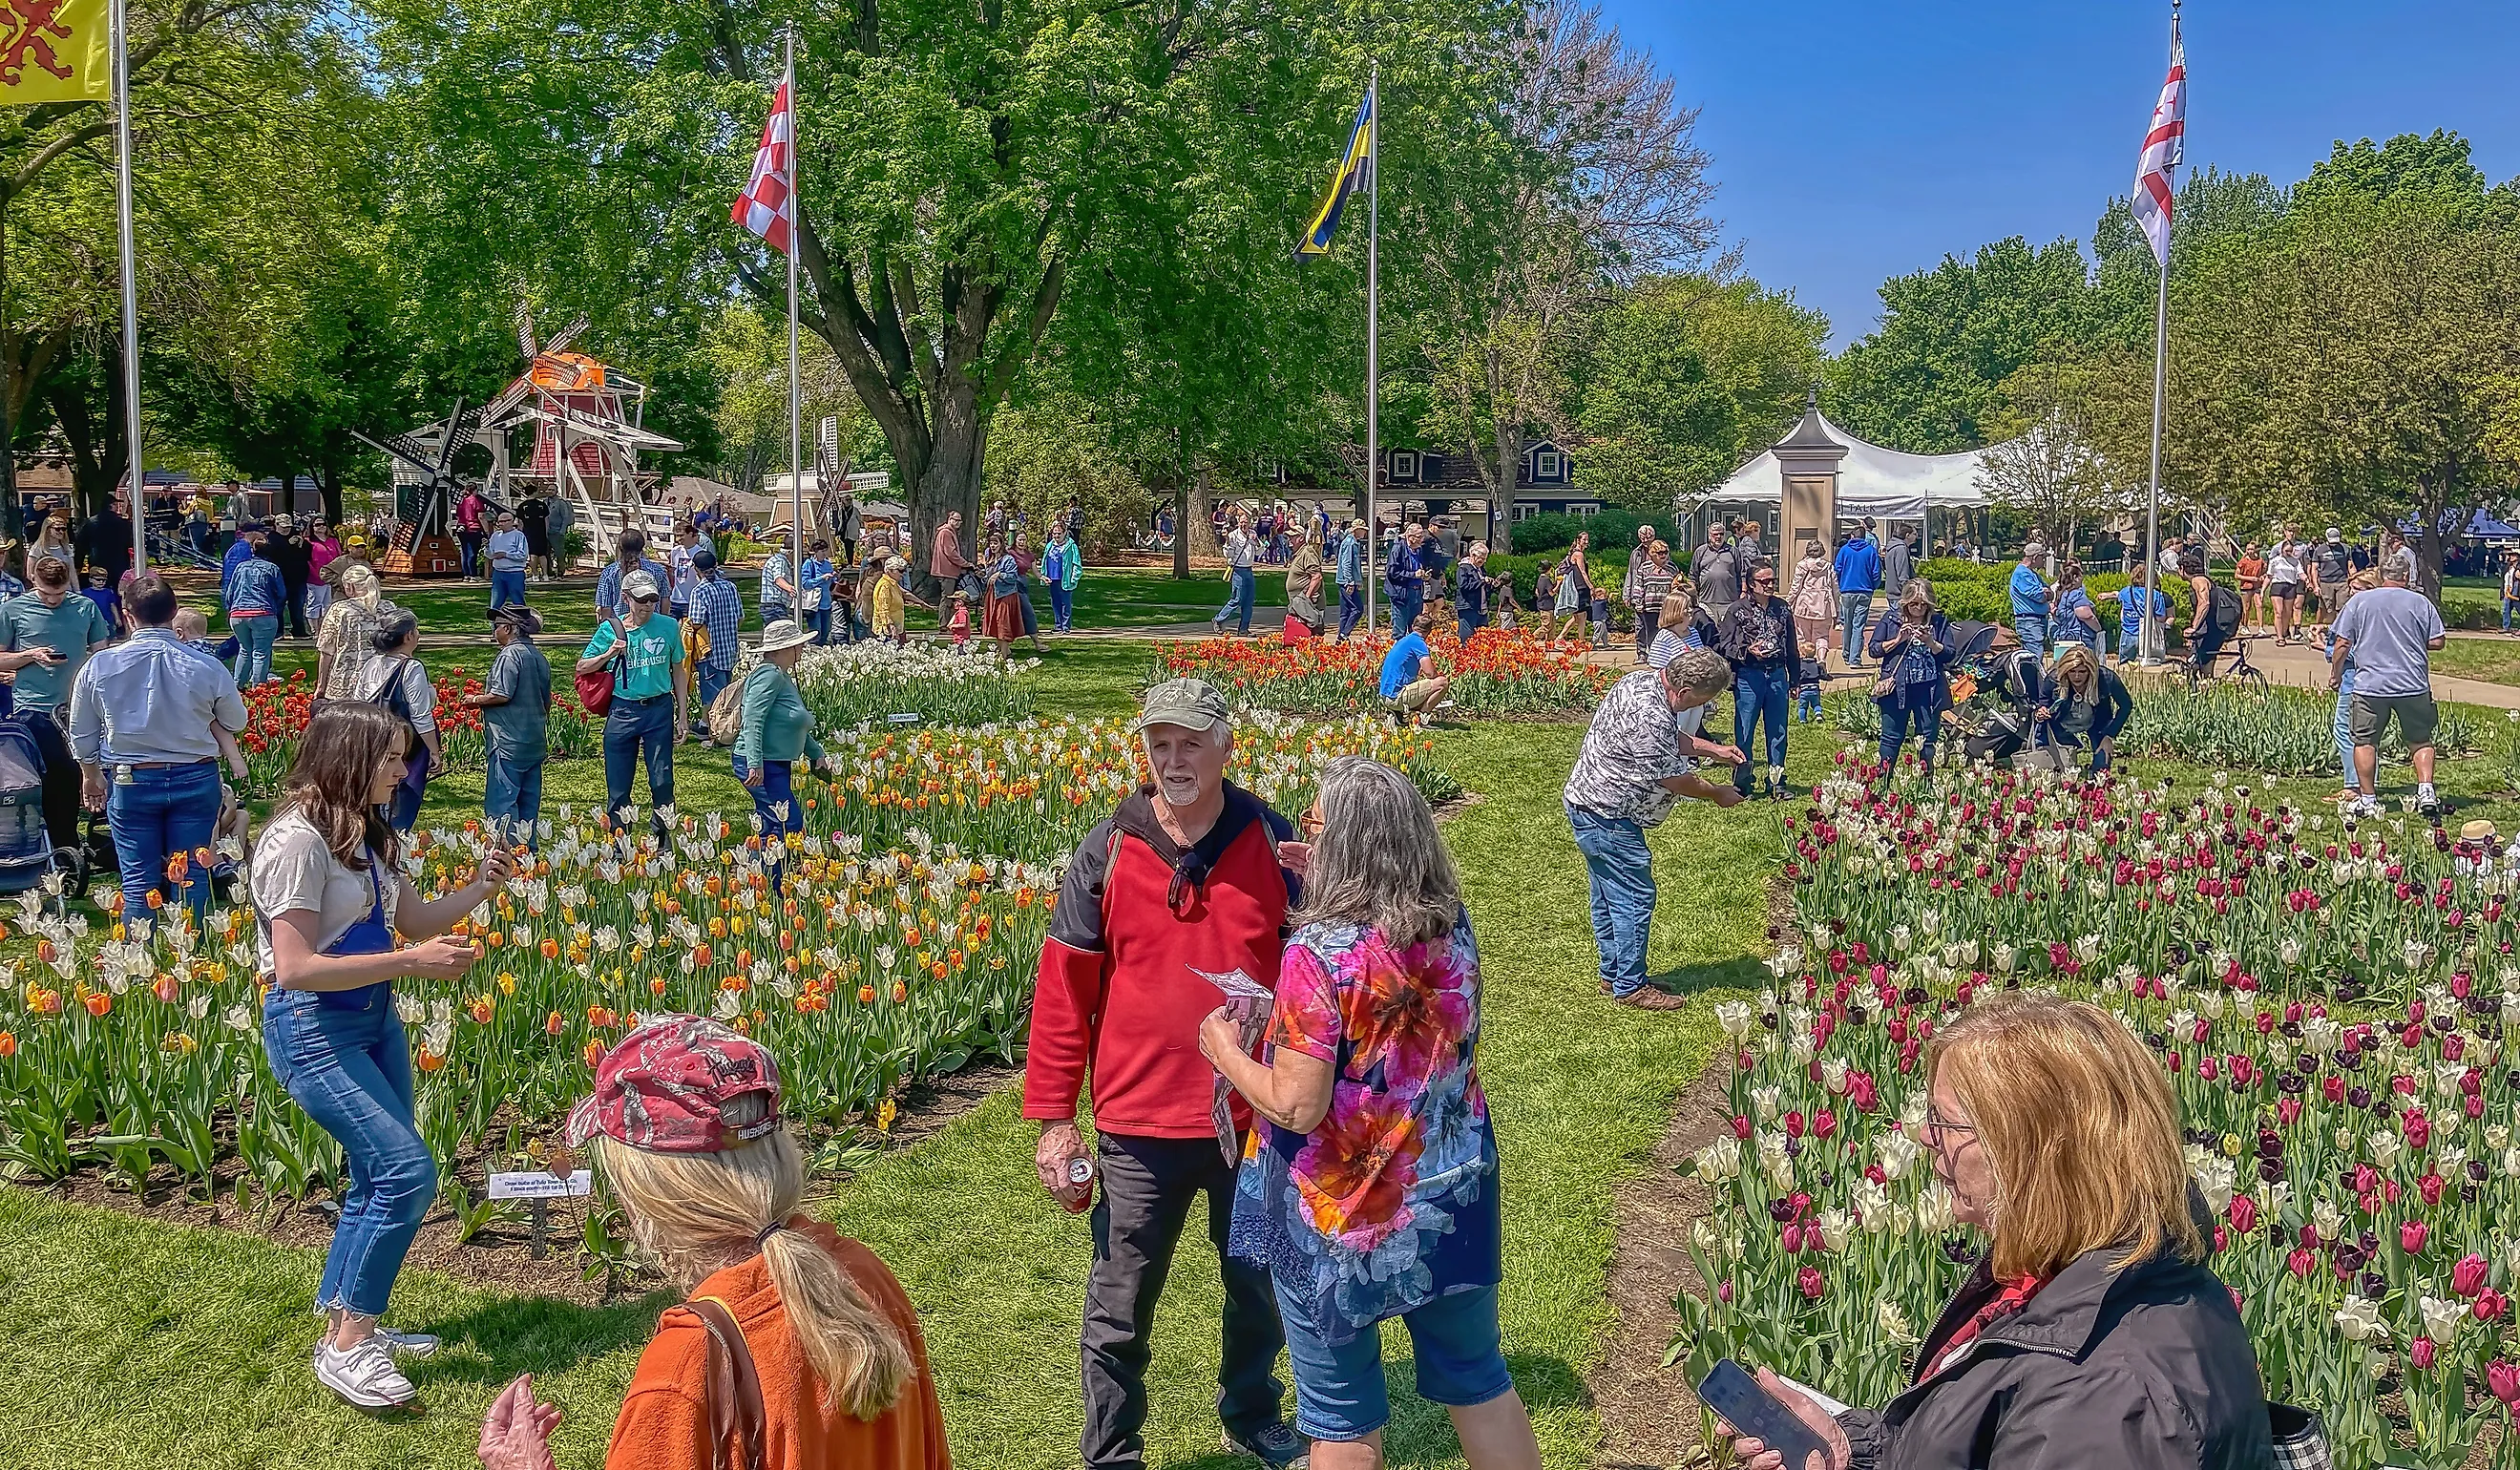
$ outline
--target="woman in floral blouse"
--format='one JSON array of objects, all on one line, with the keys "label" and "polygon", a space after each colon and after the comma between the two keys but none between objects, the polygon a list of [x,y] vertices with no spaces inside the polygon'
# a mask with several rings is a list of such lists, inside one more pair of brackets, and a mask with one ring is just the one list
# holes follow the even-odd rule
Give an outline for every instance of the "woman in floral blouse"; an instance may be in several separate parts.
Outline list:
[{"label": "woman in floral blouse", "polygon": [[1473,1470],[1538,1470],[1537,1442],[1501,1352],[1497,1295],[1502,1272],[1497,1149],[1475,1065],[1481,995],[1476,948],[1454,869],[1424,800],[1400,771],[1352,755],[1330,763],[1305,825],[1312,847],[1282,855],[1303,866],[1306,893],[1282,956],[1265,1066],[1244,1052],[1239,1024],[1222,1008],[1201,1027],[1201,1048],[1259,1114],[1238,1179],[1230,1250],[1270,1267],[1296,1380],[1297,1427],[1314,1440],[1313,1470],[1370,1470],[1382,1464],[1381,1431],[1389,1416],[1377,1324],[1396,1316],[1406,1321],[1415,1349],[1418,1393],[1449,1410]]}]

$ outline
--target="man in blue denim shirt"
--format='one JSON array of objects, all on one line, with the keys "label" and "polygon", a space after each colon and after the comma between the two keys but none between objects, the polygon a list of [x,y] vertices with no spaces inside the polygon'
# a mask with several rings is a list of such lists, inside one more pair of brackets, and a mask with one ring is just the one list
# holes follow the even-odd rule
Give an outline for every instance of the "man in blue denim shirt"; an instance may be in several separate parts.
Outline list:
[{"label": "man in blue denim shirt", "polygon": [[2008,585],[2011,610],[2015,629],[2025,648],[2044,659],[2048,639],[2048,622],[2051,604],[2050,589],[2038,568],[2045,563],[2047,553],[2044,543],[2034,539],[2025,545],[2022,559],[2012,571]]},{"label": "man in blue denim shirt", "polygon": [[1336,546],[1334,579],[1339,598],[1339,639],[1344,643],[1364,614],[1364,588],[1366,522],[1360,518],[1352,520]]},{"label": "man in blue denim shirt", "polygon": [[170,901],[190,903],[198,925],[205,914],[210,893],[206,862],[198,862],[179,882],[166,877],[170,857],[208,849],[220,810],[219,746],[211,724],[240,733],[248,721],[243,701],[225,670],[198,654],[170,632],[178,600],[162,576],[153,572],[133,579],[128,605],[138,630],[127,643],[99,651],[80,672],[70,698],[69,744],[82,769],[84,804],[108,814],[120,872],[126,922],[147,924],[149,894],[163,887]]}]

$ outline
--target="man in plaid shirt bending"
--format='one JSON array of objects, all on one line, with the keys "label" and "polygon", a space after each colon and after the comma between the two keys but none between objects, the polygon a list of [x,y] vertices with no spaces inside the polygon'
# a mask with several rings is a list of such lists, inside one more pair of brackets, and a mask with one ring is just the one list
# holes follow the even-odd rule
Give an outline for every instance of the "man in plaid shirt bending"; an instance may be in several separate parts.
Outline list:
[{"label": "man in plaid shirt bending", "polygon": [[697,662],[697,690],[690,716],[697,732],[706,732],[708,706],[730,683],[740,648],[739,631],[743,611],[739,589],[719,572],[715,553],[704,545],[692,553],[691,563],[696,576],[690,602],[690,620],[702,626],[707,638],[707,652]]}]

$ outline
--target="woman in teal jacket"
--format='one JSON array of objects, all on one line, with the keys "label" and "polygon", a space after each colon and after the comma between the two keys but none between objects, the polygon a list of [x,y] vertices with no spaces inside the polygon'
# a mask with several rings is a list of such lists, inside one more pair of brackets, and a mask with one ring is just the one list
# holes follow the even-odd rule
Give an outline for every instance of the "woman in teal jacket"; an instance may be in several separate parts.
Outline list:
[{"label": "woman in teal jacket", "polygon": [[759,647],[760,661],[743,684],[742,725],[733,755],[734,773],[751,792],[775,886],[781,882],[781,860],[786,834],[802,831],[801,809],[793,791],[793,764],[800,759],[819,764],[825,755],[814,735],[815,718],[802,699],[791,673],[814,635],[792,620],[781,619],[764,627]]},{"label": "woman in teal jacket", "polygon": [[1061,517],[1045,547],[1041,564],[1044,578],[1049,590],[1055,616],[1055,631],[1062,633],[1070,631],[1073,608],[1073,592],[1081,576],[1082,562],[1081,552],[1065,517]]}]

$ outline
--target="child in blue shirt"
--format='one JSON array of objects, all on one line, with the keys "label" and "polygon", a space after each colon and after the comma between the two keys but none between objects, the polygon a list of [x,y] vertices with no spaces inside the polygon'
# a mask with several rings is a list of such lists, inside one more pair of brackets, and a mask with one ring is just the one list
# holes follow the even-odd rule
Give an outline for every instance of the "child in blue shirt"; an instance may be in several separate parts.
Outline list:
[{"label": "child in blue shirt", "polygon": [[[2140,582],[2131,582],[2116,594],[2121,609],[2121,628],[2118,656],[2121,665],[2133,664],[2139,657],[2143,600],[2143,590]],[[2153,595],[2155,617],[2166,625],[2174,609],[2169,596],[2156,586]]]}]

